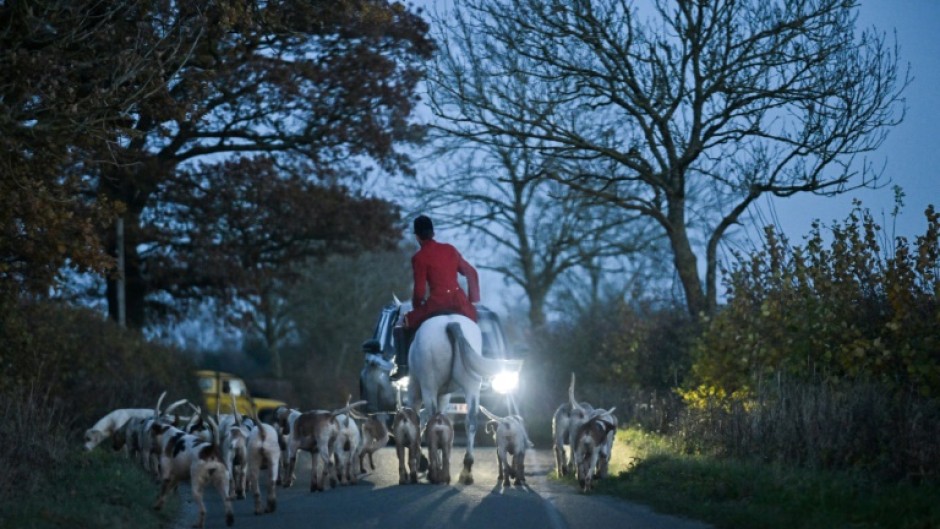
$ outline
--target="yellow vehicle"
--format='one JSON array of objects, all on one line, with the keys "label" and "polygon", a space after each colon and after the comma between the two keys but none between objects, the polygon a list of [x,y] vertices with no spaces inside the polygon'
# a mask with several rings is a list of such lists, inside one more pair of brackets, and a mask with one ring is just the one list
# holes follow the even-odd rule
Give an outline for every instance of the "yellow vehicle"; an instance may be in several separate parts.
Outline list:
[{"label": "yellow vehicle", "polygon": [[239,413],[246,416],[251,416],[255,413],[262,422],[269,422],[276,408],[280,406],[286,406],[285,402],[276,399],[252,397],[244,380],[236,375],[225,372],[210,370],[199,370],[194,373],[198,379],[198,384],[203,396],[204,408],[211,413],[215,413],[218,404],[218,413],[232,413],[232,396],[234,396]]}]

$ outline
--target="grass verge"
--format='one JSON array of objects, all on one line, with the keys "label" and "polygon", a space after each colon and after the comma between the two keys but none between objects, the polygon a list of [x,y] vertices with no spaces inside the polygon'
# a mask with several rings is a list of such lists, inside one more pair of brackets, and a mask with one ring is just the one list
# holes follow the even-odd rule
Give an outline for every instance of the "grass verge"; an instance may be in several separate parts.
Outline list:
[{"label": "grass verge", "polygon": [[158,489],[149,476],[138,466],[118,455],[100,449],[89,453],[77,452],[68,454],[63,464],[51,469],[46,468],[34,491],[0,499],[0,529],[35,529],[71,528],[158,529],[171,525],[179,510],[179,501],[174,494],[160,513],[151,509]]},{"label": "grass verge", "polygon": [[633,429],[619,430],[611,468],[612,478],[598,483],[597,492],[616,496],[646,504],[661,512],[682,515],[710,523],[721,529],[923,529],[940,527],[940,486],[929,484],[883,483],[861,474],[809,470],[680,454],[671,449],[668,440]]}]

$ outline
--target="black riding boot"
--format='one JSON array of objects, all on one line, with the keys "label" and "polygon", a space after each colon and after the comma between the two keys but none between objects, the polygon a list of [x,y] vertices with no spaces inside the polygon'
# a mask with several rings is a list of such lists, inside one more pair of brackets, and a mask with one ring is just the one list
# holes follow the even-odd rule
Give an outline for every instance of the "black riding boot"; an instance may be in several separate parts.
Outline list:
[{"label": "black riding boot", "polygon": [[415,331],[410,329],[406,329],[400,326],[393,327],[393,336],[395,341],[396,355],[396,370],[391,376],[391,380],[396,381],[409,375],[408,354],[411,343],[414,337]]}]

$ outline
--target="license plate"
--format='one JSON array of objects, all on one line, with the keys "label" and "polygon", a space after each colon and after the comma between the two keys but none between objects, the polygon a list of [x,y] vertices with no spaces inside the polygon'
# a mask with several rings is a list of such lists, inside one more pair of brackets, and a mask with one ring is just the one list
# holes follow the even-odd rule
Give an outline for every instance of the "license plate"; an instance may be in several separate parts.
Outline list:
[{"label": "license plate", "polygon": [[450,403],[448,407],[448,413],[465,414],[467,413],[467,403]]}]

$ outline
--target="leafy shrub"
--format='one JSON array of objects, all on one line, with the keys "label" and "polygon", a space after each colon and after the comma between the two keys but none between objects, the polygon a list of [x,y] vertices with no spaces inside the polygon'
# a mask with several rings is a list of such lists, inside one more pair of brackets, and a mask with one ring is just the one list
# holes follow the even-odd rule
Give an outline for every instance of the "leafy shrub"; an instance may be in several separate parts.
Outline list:
[{"label": "leafy shrub", "polygon": [[935,330],[940,318],[937,296],[940,291],[940,217],[931,206],[926,212],[928,231],[910,244],[903,238],[897,238],[892,252],[882,256],[879,227],[868,212],[857,205],[846,223],[832,225],[832,241],[827,249],[818,221],[804,247],[790,247],[769,227],[764,249],[739,262],[728,275],[728,305],[713,318],[695,349],[694,378],[699,384],[719,388],[726,393],[749,392],[781,373],[794,380],[854,383],[858,381],[876,383],[896,393],[914,392],[925,397],[940,397],[940,337]]},{"label": "leafy shrub", "polygon": [[49,468],[52,463],[62,461],[69,450],[68,431],[64,425],[65,417],[61,410],[51,404],[38,388],[27,388],[19,387],[0,392],[0,459],[5,471],[0,474],[0,498],[5,498],[30,495],[46,483],[44,477],[37,469]]},{"label": "leafy shrub", "polygon": [[50,469],[61,463],[67,453],[79,449],[83,432],[111,409],[127,407],[153,407],[162,391],[168,391],[167,399],[194,398],[199,395],[189,361],[175,350],[150,344],[137,333],[123,329],[93,312],[54,304],[22,301],[0,303],[0,399],[4,404],[0,421],[0,442],[5,447],[0,454],[0,463],[6,471],[0,474],[0,492],[16,482],[16,490],[24,491],[41,485],[45,475],[36,469]]},{"label": "leafy shrub", "polygon": [[687,451],[782,461],[818,468],[859,468],[893,478],[940,479],[940,363],[940,337],[935,330],[940,318],[937,296],[940,291],[940,215],[927,208],[927,232],[912,243],[898,237],[889,252],[881,248],[881,229],[858,203],[846,222],[831,226],[831,243],[827,246],[818,221],[804,246],[787,247],[786,241],[768,227],[764,249],[737,263],[728,276],[728,305],[711,319],[694,347],[692,375],[683,393],[687,407],[679,425],[678,438]]}]

